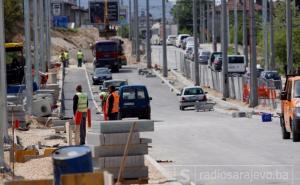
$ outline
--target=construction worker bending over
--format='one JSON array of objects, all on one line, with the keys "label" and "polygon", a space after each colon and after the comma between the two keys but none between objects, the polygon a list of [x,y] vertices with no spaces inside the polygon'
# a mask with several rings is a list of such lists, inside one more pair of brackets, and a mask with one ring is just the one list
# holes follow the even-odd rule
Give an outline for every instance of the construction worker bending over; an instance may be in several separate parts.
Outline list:
[{"label": "construction worker bending over", "polygon": [[77,55],[78,67],[82,67],[83,59],[84,59],[84,55],[82,51],[80,49],[77,53]]},{"label": "construction worker bending over", "polygon": [[104,118],[105,121],[109,120],[108,119],[106,109],[107,111],[106,107],[106,103],[108,96],[107,92],[101,92],[100,94],[101,106]]},{"label": "construction worker bending over", "polygon": [[75,124],[78,125],[80,124],[80,145],[84,145],[85,144],[86,132],[86,123],[88,108],[88,98],[87,94],[82,92],[82,86],[80,85],[79,84],[76,88],[76,93],[73,98],[73,111],[75,118]]},{"label": "construction worker bending over", "polygon": [[108,91],[109,89],[109,95],[106,102],[107,115],[109,120],[118,120],[119,106],[119,96],[117,92],[116,91],[115,86],[109,86]]}]

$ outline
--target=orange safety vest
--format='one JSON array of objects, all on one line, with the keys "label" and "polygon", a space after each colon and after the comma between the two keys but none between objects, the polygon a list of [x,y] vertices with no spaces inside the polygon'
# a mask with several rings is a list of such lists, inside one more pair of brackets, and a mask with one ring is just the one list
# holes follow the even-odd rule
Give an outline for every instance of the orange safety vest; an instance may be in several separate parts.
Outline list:
[{"label": "orange safety vest", "polygon": [[108,97],[106,101],[106,113],[108,113],[109,102],[110,96],[113,96],[114,98],[113,106],[112,111],[111,113],[115,113],[119,112],[119,96],[117,92],[112,92],[114,93],[111,93]]}]

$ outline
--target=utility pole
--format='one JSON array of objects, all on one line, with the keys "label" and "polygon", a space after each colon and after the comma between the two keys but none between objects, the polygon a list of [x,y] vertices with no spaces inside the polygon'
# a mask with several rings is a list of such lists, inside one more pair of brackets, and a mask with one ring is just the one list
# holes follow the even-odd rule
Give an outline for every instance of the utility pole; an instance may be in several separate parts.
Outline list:
[{"label": "utility pole", "polygon": [[136,57],[136,61],[139,62],[140,62],[140,51],[139,36],[139,9],[138,0],[135,0],[135,12],[134,10],[135,16],[135,21],[136,19],[135,24],[135,43]]},{"label": "utility pole", "polygon": [[291,0],[286,0],[286,26],[287,32],[286,36],[287,48],[287,74],[291,74],[293,73],[292,68],[293,70],[293,59],[292,42],[292,24],[291,7]]},{"label": "utility pole", "polygon": [[204,17],[204,5],[203,0],[201,0],[199,1],[200,13],[199,11],[200,15],[200,42],[203,43],[205,42],[205,38],[203,37],[205,37],[204,32],[204,28],[205,30],[204,25],[204,20],[205,22]]},{"label": "utility pole", "polygon": [[215,34],[215,0],[213,0],[212,9],[212,36],[213,50],[214,52],[217,51],[217,44]]},{"label": "utility pole", "polygon": [[33,18],[34,42],[34,75],[34,81],[39,85],[40,80],[39,77],[39,58],[39,48],[38,50],[39,45],[39,41],[38,22],[38,9],[37,0],[33,0],[33,11],[34,13]]},{"label": "utility pole", "polygon": [[151,57],[151,52],[150,37],[150,20],[149,5],[149,0],[146,0],[146,15],[147,13],[146,18],[147,16],[146,21],[147,26],[146,35],[146,39],[147,55],[147,68],[152,68]]},{"label": "utility pole", "polygon": [[0,125],[0,167],[4,167],[5,166],[4,155],[4,147],[3,149],[4,143],[4,138],[6,134],[7,136],[7,126],[8,122],[7,117],[7,92],[6,69],[5,48],[4,46],[5,42],[4,19],[4,15],[3,0],[0,0],[0,51],[0,78],[0,114],[2,121]]},{"label": "utility pole", "polygon": [[194,46],[194,58],[195,78],[195,85],[199,86],[200,85],[199,70],[199,62],[198,55],[199,57],[198,50],[198,43],[199,45],[198,38],[198,24],[197,1],[199,0],[193,0],[193,28]]},{"label": "utility pole", "polygon": [[255,23],[256,25],[255,18],[255,12],[254,7],[255,9],[254,0],[250,0],[250,4],[249,8],[250,8],[249,12],[250,16],[250,34],[251,46],[251,50],[250,77],[250,107],[254,107],[258,105],[257,83],[257,79],[256,54],[256,30]]},{"label": "utility pole", "polygon": [[249,64],[248,49],[248,41],[247,24],[247,0],[243,0],[243,53],[245,57],[246,61],[246,66],[250,65]]},{"label": "utility pole", "polygon": [[223,87],[223,100],[224,100],[229,97],[229,92],[228,73],[228,60],[227,53],[228,43],[227,24],[227,9],[226,0],[222,0],[221,2],[222,12],[222,19],[221,30],[223,30],[222,35],[222,69],[223,83],[222,81]]},{"label": "utility pole", "polygon": [[45,49],[44,45],[45,41],[44,32],[44,9],[43,2],[45,1],[41,0],[38,0],[39,4],[39,24],[40,40],[40,52],[39,50],[40,56],[40,63],[41,71],[45,72]]},{"label": "utility pole", "polygon": [[227,42],[230,43],[231,43],[230,34],[230,13],[229,9],[227,9],[225,17],[226,15],[227,17],[227,25],[226,23],[227,29],[226,27],[227,31]]},{"label": "utility pole", "polygon": [[211,40],[209,30],[209,25],[211,20],[210,18],[210,14],[209,9],[210,11],[210,5],[208,0],[206,3],[206,38],[207,42],[211,42]]},{"label": "utility pole", "polygon": [[270,15],[270,51],[271,49],[270,56],[270,68],[271,70],[275,70],[275,56],[274,39],[274,31],[273,14],[273,0],[270,0],[270,13],[269,11]]},{"label": "utility pole", "polygon": [[50,1],[48,0],[44,0],[45,14],[45,24],[46,38],[45,36],[46,42],[45,41],[46,45],[46,61],[45,66],[48,66],[44,68],[46,69],[45,70],[44,73],[46,70],[50,65],[50,46],[51,42],[50,37]]},{"label": "utility pole", "polygon": [[33,87],[32,78],[32,74],[31,51],[31,45],[30,26],[30,11],[29,0],[24,0],[24,10],[25,36],[25,48],[26,74],[25,80],[26,78],[26,106],[27,114],[30,115],[32,114],[32,85]]},{"label": "utility pole", "polygon": [[131,21],[132,17],[131,12],[132,14],[131,8],[132,4],[131,6],[131,0],[127,0],[129,1],[129,19],[128,17],[129,21],[128,19],[129,33],[129,40],[132,40],[132,28]]},{"label": "utility pole", "polygon": [[265,70],[269,70],[269,59],[268,55],[269,57],[268,46],[268,28],[267,30],[268,26],[268,21],[267,19],[268,15],[267,4],[268,0],[262,0],[263,2],[262,18],[263,20],[262,25],[263,29],[264,48],[264,64]]},{"label": "utility pole", "polygon": [[162,26],[163,42],[163,76],[166,77],[168,76],[167,58],[167,54],[166,39],[166,13],[165,8],[166,8],[165,4],[165,0],[162,0]]},{"label": "utility pole", "polygon": [[238,19],[237,4],[237,0],[234,0],[234,52],[236,56],[238,53]]},{"label": "utility pole", "polygon": [[81,23],[82,25],[81,20],[81,0],[79,0],[79,24],[81,28]]}]

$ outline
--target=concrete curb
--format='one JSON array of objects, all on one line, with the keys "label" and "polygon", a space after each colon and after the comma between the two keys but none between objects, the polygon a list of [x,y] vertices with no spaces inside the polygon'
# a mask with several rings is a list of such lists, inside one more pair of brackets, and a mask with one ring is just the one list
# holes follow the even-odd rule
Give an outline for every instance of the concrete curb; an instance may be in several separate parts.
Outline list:
[{"label": "concrete curb", "polygon": [[159,171],[162,175],[163,176],[166,178],[169,183],[172,183],[172,185],[182,185],[182,183],[178,182],[177,182],[176,178],[172,177],[162,166],[163,165],[161,165],[154,160],[156,159],[154,159],[149,155],[145,155],[145,159]]}]

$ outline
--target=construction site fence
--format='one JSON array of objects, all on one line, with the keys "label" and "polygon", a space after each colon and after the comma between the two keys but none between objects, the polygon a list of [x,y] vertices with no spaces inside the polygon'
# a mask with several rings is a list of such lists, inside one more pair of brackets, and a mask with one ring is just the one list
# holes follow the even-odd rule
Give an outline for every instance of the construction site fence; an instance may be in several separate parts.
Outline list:
[{"label": "construction site fence", "polygon": [[[257,78],[258,90],[258,101],[260,106],[268,107],[273,109],[277,109],[280,103],[279,99],[279,95],[282,85],[280,80],[268,80]],[[184,52],[179,50],[176,48],[169,47],[167,53],[168,67],[172,69],[176,69],[185,77],[195,82],[195,68],[194,61],[189,60],[184,57]],[[249,103],[251,85],[250,87],[250,79],[248,76],[239,74],[228,74],[229,94],[230,98],[242,101],[245,103]],[[199,64],[199,74],[200,86],[212,89],[219,93],[223,93],[223,77],[222,72],[212,70],[208,65],[203,65]],[[152,47],[152,58],[153,64],[157,64],[159,66],[163,66],[163,60],[162,51],[161,47]]]}]

